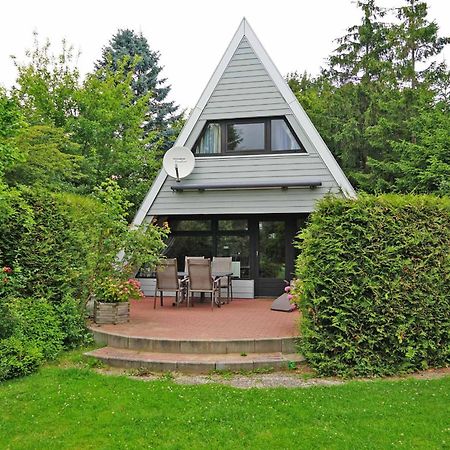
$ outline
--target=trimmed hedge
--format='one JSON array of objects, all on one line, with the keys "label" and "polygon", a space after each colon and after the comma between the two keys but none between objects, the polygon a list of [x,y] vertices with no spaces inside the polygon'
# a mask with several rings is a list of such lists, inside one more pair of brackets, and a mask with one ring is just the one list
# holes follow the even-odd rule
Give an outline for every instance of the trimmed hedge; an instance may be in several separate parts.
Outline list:
[{"label": "trimmed hedge", "polygon": [[325,198],[310,217],[309,226],[299,234],[298,247],[301,251],[297,261],[297,283],[294,290],[294,298],[302,310],[300,350],[312,366],[321,374],[355,376],[393,374],[447,365],[450,361],[450,199],[422,196],[385,195],[380,197],[362,196],[357,200]]},{"label": "trimmed hedge", "polygon": [[10,201],[11,212],[5,220],[0,220],[0,264],[21,269],[22,283],[15,291],[15,295],[38,297],[45,297],[55,304],[61,303],[68,294],[78,298],[87,298],[87,273],[88,245],[96,234],[96,217],[105,211],[100,204],[92,199],[66,193],[54,194],[41,189],[22,187]]},{"label": "trimmed hedge", "polygon": [[21,187],[10,194],[7,214],[0,215],[0,272],[0,314],[0,380],[31,373],[44,361],[55,357],[65,348],[73,348],[92,339],[85,325],[85,303],[89,286],[89,246],[97,236],[96,221],[97,214],[108,212],[99,202],[93,199],[65,193],[53,194],[42,189]]}]

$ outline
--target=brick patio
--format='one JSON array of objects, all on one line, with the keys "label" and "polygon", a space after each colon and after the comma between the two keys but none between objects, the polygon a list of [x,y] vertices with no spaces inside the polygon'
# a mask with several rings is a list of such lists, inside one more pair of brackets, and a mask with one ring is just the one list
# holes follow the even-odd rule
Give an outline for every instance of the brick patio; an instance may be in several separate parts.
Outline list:
[{"label": "brick patio", "polygon": [[187,308],[183,305],[177,308],[172,306],[173,298],[166,297],[164,301],[164,307],[159,307],[159,298],[157,308],[153,310],[153,298],[148,298],[131,304],[131,311],[130,322],[125,324],[94,326],[92,328],[118,335],[148,338],[191,340],[216,340],[255,339],[293,337],[298,336],[298,329],[297,324],[299,315],[297,311],[289,313],[270,310],[272,300],[254,299],[236,299],[220,308],[211,309],[210,302],[196,303],[194,307]]}]

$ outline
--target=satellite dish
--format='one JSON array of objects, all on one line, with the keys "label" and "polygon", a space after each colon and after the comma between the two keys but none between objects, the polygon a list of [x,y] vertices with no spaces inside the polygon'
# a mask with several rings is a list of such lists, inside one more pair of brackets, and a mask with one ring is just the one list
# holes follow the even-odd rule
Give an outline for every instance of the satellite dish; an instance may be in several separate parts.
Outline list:
[{"label": "satellite dish", "polygon": [[163,166],[168,175],[174,178],[178,181],[183,178],[187,177],[193,171],[195,164],[195,159],[194,155],[189,148],[180,146],[178,147],[173,147],[166,152],[163,159]]}]

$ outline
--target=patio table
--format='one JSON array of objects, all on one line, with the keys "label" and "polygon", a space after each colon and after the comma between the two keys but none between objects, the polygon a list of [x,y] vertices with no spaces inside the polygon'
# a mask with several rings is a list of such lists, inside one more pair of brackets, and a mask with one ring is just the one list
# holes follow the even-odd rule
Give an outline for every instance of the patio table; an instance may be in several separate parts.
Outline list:
[{"label": "patio table", "polygon": [[[215,280],[219,279],[223,277],[231,277],[233,276],[233,272],[224,272],[212,271],[212,276]],[[177,273],[179,278],[184,278],[188,277],[188,273],[184,271],[178,271]],[[219,297],[216,301],[217,306],[221,307],[219,306],[224,303],[222,302],[221,301],[221,291],[219,288]],[[200,296],[202,303],[204,300],[204,293],[201,293],[201,298]],[[183,297],[179,303],[182,303],[184,300]]]}]

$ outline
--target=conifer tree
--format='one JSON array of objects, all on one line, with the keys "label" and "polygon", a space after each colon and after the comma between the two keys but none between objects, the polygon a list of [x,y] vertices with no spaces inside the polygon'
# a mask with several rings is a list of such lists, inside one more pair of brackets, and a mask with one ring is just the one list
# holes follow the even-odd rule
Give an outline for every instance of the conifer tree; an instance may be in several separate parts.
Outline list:
[{"label": "conifer tree", "polygon": [[336,82],[343,84],[350,82],[366,82],[388,78],[392,78],[392,52],[390,42],[390,27],[382,19],[387,14],[387,10],[376,5],[375,0],[359,0],[356,5],[362,10],[363,16],[360,24],[354,25],[347,29],[347,34],[337,40],[339,45],[329,59],[330,73],[332,79]]},{"label": "conifer tree", "polygon": [[167,99],[171,86],[166,84],[167,79],[160,77],[162,69],[159,63],[160,53],[150,49],[147,39],[140,33],[138,34],[131,30],[119,30],[112,38],[109,43],[102,51],[102,57],[96,64],[97,69],[108,67],[114,70],[134,70],[131,85],[136,100],[151,94],[148,104],[148,110],[144,127],[147,133],[157,131],[162,134],[163,141],[162,146],[166,148],[170,146],[177,131],[176,123],[180,116],[177,112],[178,106]]},{"label": "conifer tree", "polygon": [[[396,40],[396,63],[398,71],[398,75],[402,81],[406,82],[408,86],[414,89],[434,65],[430,60],[430,58],[440,53],[446,44],[450,42],[450,38],[438,36],[438,24],[434,21],[429,22],[427,18],[428,12],[428,6],[426,2],[415,0],[403,0],[407,4],[396,9],[397,16],[401,23],[394,25]],[[419,64],[424,65],[423,69],[419,70]]]}]

